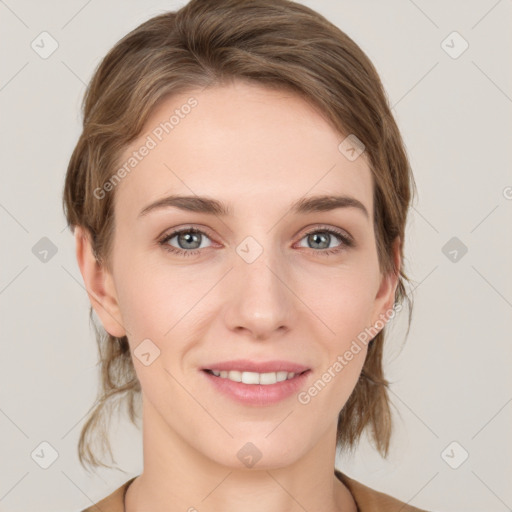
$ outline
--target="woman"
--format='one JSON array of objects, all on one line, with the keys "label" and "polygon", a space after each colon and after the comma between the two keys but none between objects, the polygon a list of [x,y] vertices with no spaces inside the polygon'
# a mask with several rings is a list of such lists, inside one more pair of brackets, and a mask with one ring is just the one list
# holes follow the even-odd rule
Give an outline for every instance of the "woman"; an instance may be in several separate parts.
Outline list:
[{"label": "woman", "polygon": [[144,470],[95,506],[104,511],[218,510],[313,511],[420,510],[361,484],[334,468],[336,449],[351,450],[367,427],[381,455],[387,456],[391,433],[391,416],[382,363],[385,324],[406,301],[402,263],[404,233],[413,179],[404,146],[375,68],[359,47],[345,34],[310,8],[284,0],[193,0],[178,11],[162,14],[142,24],[118,42],[101,63],[88,88],[84,102],[84,129],[70,160],[63,199],[67,220],[75,234],[77,260],[95,313],[104,328],[97,331],[102,373],[102,394],[80,435],[79,461],[100,466],[89,443],[115,399],[125,399],[133,422],[142,404]]}]

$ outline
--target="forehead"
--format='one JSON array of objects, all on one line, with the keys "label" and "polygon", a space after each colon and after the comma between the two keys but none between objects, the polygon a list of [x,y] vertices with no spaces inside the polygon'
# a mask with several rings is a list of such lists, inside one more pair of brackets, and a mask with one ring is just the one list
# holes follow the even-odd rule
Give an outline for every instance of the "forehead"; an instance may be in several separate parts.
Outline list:
[{"label": "forehead", "polygon": [[206,195],[217,198],[234,206],[234,213],[246,213],[240,209],[259,208],[258,199],[265,200],[271,195],[274,207],[293,202],[303,196],[322,194],[350,194],[362,202],[371,214],[372,208],[372,179],[365,153],[352,162],[339,149],[340,142],[347,136],[337,132],[314,107],[293,93],[241,82],[202,90],[198,89],[163,99],[150,115],[140,136],[125,149],[116,168],[124,168],[126,172],[116,188],[116,208],[122,208],[125,214],[135,217],[146,204],[169,194]]}]

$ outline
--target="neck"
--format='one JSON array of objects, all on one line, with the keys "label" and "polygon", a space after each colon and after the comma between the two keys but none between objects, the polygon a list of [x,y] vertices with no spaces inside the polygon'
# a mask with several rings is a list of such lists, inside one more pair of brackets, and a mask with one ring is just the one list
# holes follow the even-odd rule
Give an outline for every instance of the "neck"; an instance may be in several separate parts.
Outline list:
[{"label": "neck", "polygon": [[[285,510],[292,512],[302,512],[306,510],[321,510],[327,512],[356,512],[357,508],[352,496],[346,487],[334,474],[336,428],[332,428],[313,446],[298,459],[288,454],[279,454],[275,461],[269,457],[264,465],[265,457],[251,467],[246,467],[234,459],[232,466],[214,459],[219,444],[210,443],[211,457],[199,450],[167,424],[147,400],[143,400],[143,426],[144,470],[128,488],[125,498],[125,512],[138,512],[142,510],[157,512],[172,510],[211,512],[215,511],[234,512],[242,509],[246,512],[281,512]],[[268,453],[261,442],[256,442],[262,453]],[[225,442],[223,449],[229,450],[230,442]],[[239,446],[241,442],[235,442],[231,439],[232,446]],[[251,446],[242,441],[241,445]],[[246,448],[250,454],[252,448]]]}]

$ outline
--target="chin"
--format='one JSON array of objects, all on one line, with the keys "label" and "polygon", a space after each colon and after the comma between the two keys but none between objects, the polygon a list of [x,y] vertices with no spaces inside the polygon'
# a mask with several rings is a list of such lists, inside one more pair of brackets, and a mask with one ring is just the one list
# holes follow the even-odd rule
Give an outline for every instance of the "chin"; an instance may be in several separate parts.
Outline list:
[{"label": "chin", "polygon": [[237,470],[243,469],[254,470],[270,470],[279,469],[293,464],[301,457],[301,453],[305,448],[304,443],[290,443],[284,444],[283,436],[277,436],[273,439],[265,438],[268,434],[268,430],[265,434],[260,437],[253,435],[241,436],[224,443],[219,443],[222,449],[214,452],[210,452],[210,458],[218,464]]}]

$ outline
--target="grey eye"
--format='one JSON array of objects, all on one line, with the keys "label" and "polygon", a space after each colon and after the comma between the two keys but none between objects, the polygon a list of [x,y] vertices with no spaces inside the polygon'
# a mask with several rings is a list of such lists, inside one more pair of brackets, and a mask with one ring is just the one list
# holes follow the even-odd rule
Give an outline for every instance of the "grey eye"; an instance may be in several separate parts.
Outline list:
[{"label": "grey eye", "polygon": [[302,240],[306,240],[307,245],[300,244],[302,247],[306,247],[316,249],[326,249],[336,247],[331,245],[330,245],[332,241],[338,239],[339,242],[337,246],[343,245],[343,241],[342,236],[338,234],[325,229],[323,230],[319,230],[305,235]]}]

